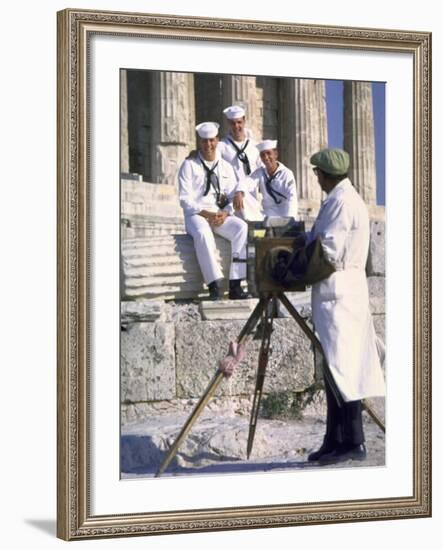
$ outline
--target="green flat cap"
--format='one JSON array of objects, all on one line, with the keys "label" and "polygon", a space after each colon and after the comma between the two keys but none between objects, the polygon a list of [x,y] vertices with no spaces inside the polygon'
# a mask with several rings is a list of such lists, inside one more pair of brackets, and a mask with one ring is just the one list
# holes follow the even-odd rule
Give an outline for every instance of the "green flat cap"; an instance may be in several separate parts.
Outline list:
[{"label": "green flat cap", "polygon": [[347,174],[350,163],[350,158],[348,153],[341,149],[324,149],[311,156],[310,161],[314,166],[316,166],[325,172],[332,175],[342,175]]}]

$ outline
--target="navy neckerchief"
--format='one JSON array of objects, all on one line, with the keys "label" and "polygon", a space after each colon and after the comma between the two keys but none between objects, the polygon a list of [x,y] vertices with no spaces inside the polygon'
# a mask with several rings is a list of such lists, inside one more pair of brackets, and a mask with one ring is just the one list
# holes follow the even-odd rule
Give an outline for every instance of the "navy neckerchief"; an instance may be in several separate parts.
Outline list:
[{"label": "navy neckerchief", "polygon": [[230,138],[228,136],[228,140],[232,145],[236,151],[237,157],[243,164],[246,175],[249,175],[251,172],[250,163],[246,153],[245,154],[245,149],[246,149],[249,143],[249,142],[248,138],[242,148],[239,148],[235,142]]},{"label": "navy neckerchief", "polygon": [[206,188],[203,196],[205,196],[210,192],[211,184],[214,189],[216,194],[216,200],[218,203],[220,196],[220,186],[218,177],[215,171],[218,165],[218,160],[212,168],[209,168],[201,157],[199,155],[199,158],[206,173]]},{"label": "navy neckerchief", "polygon": [[281,193],[276,190],[272,188],[271,184],[272,182],[278,174],[278,167],[277,169],[272,176],[268,177],[267,173],[265,168],[263,166],[263,171],[265,178],[265,187],[268,194],[269,194],[276,204],[281,204],[282,200],[278,199],[276,195],[284,199],[287,199],[287,197]]}]

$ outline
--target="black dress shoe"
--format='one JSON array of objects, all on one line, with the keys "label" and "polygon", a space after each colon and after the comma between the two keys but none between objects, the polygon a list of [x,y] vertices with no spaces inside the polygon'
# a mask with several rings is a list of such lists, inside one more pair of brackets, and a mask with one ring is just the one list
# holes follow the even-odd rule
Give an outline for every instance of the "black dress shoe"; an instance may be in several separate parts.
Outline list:
[{"label": "black dress shoe", "polygon": [[219,286],[218,281],[214,281],[208,284],[209,295],[209,300],[214,301],[222,300],[222,294]]},{"label": "black dress shoe", "polygon": [[367,455],[366,448],[364,444],[353,446],[342,446],[334,450],[329,453],[323,454],[319,459],[320,464],[332,464],[344,462],[348,460],[354,460],[361,461],[365,460]]},{"label": "black dress shoe", "polygon": [[313,461],[318,461],[321,457],[334,451],[335,447],[331,444],[327,444],[323,443],[321,447],[316,451],[313,452],[308,455],[308,461],[312,462]]},{"label": "black dress shoe", "polygon": [[229,283],[229,299],[232,300],[242,299],[246,299],[250,298],[250,295],[241,288],[241,280],[237,279],[239,280],[230,280]]}]

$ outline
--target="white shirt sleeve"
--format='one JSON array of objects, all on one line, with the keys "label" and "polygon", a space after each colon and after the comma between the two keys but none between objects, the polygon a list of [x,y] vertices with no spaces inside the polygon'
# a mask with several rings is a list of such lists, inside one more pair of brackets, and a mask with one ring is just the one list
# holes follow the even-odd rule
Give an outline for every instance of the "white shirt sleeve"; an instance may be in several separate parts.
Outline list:
[{"label": "white shirt sleeve", "polygon": [[287,200],[283,201],[281,205],[283,207],[282,216],[292,216],[297,217],[298,213],[298,208],[297,191],[296,187],[295,178],[292,171],[287,171],[282,192],[286,196]]},{"label": "white shirt sleeve", "polygon": [[294,196],[297,197],[296,186],[295,179],[292,172],[291,173],[287,175],[287,178],[285,182],[285,192],[288,199],[289,202]]},{"label": "white shirt sleeve", "polygon": [[223,187],[222,192],[224,192],[229,200],[229,204],[222,209],[230,215],[234,215],[234,211],[233,204],[232,204],[235,193],[237,190],[237,183],[234,170],[232,166],[228,162],[224,162],[222,170],[223,183]]},{"label": "white shirt sleeve", "polygon": [[258,188],[259,184],[259,178],[254,172],[246,177],[240,180],[237,184],[236,191],[240,191],[244,193],[249,193],[255,197],[257,197]]},{"label": "white shirt sleeve", "polygon": [[191,161],[185,160],[181,166],[178,175],[179,196],[180,204],[183,209],[185,215],[192,215],[197,214],[202,210],[195,198],[195,192],[193,184],[193,177]]}]

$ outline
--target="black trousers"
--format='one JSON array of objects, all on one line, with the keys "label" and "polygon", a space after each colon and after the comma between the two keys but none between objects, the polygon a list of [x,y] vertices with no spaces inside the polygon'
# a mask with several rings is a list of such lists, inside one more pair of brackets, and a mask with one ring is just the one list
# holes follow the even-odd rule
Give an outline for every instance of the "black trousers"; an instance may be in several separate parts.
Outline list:
[{"label": "black trousers", "polygon": [[360,400],[345,402],[341,399],[341,405],[340,407],[325,376],[324,380],[327,402],[327,427],[324,442],[326,446],[333,448],[342,447],[351,447],[359,445],[365,441],[364,436],[362,420],[362,406]]}]

